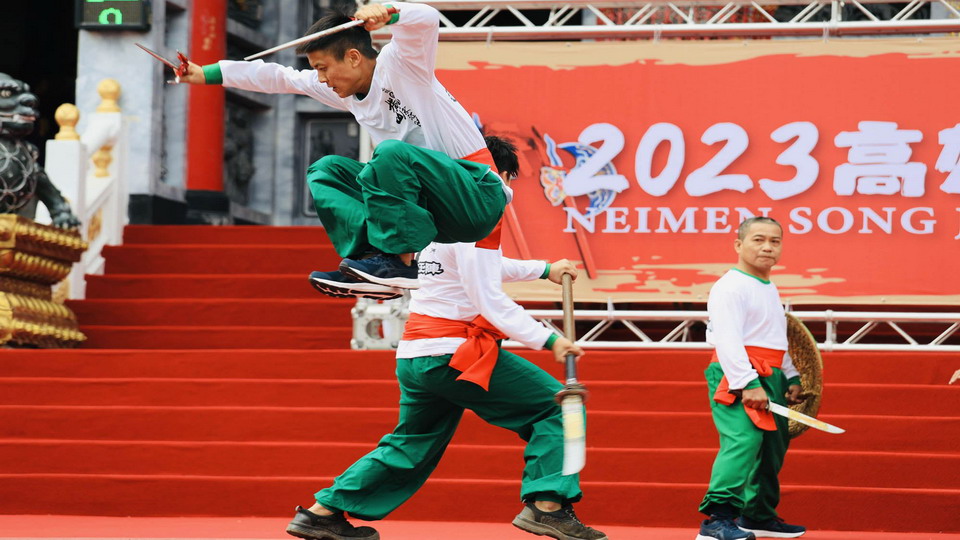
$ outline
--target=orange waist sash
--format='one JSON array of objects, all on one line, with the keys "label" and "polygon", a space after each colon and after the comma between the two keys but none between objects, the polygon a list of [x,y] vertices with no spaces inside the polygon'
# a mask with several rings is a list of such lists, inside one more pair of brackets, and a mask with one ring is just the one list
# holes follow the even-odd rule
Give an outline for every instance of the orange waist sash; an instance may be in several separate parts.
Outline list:
[{"label": "orange waist sash", "polygon": [[473,153],[458,159],[466,160],[490,166],[495,173],[497,169],[491,153],[487,148],[483,148]]},{"label": "orange waist sash", "polygon": [[[751,364],[761,377],[766,377],[773,374],[773,368],[781,368],[785,351],[751,346],[745,346]],[[754,424],[760,429],[770,431],[776,431],[777,427],[772,413],[768,411],[761,411],[744,406],[745,412]],[[732,405],[738,397],[730,392],[728,378],[724,375],[720,382],[716,391],[713,396],[714,401],[726,405]],[[715,351],[711,360],[714,363],[719,361]]]},{"label": "orange waist sash", "polygon": [[403,340],[412,340],[450,337],[467,339],[458,348],[450,359],[449,366],[461,372],[457,379],[472,382],[480,386],[485,390],[489,390],[489,382],[499,354],[497,341],[507,337],[480,315],[470,321],[459,321],[434,317],[417,313],[411,313],[404,329]]}]

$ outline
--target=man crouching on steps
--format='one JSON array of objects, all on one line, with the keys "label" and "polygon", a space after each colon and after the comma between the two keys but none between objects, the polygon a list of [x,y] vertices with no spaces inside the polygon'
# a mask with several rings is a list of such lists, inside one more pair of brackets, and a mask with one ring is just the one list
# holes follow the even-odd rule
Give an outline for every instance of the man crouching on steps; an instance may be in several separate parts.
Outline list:
[{"label": "man crouching on steps", "polygon": [[[502,290],[502,282],[548,279],[559,284],[563,274],[578,275],[575,266],[566,259],[551,263],[512,260],[502,257],[498,227],[490,237],[475,243],[431,243],[419,256],[421,287],[412,293],[410,316],[397,351],[397,375],[401,392],[399,419],[396,429],[382,438],[375,450],[363,457],[335,479],[332,486],[315,494],[316,503],[308,510],[299,507],[286,532],[297,537],[317,540],[380,539],[372,527],[353,527],[343,514],[365,520],[381,520],[413,495],[422,486],[438,464],[467,408],[489,423],[513,431],[527,443],[520,495],[525,507],[512,523],[521,530],[562,540],[606,540],[608,536],[579,522],[571,504],[582,499],[578,475],[562,476],[563,446],[562,412],[553,397],[563,386],[551,375],[525,359],[500,348],[498,341],[508,337],[534,349],[550,349],[559,363],[569,353],[583,355],[583,349],[534,320]],[[515,177],[518,167],[516,149],[505,140],[486,138],[498,169],[505,181]]]}]

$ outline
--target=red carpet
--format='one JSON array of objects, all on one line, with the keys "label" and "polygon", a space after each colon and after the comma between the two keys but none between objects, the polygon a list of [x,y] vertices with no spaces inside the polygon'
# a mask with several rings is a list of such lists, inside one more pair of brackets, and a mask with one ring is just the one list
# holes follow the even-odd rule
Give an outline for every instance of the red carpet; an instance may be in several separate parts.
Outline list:
[{"label": "red carpet", "polygon": [[[332,270],[339,261],[319,228],[213,227],[128,227],[124,245],[107,250],[107,275],[89,277],[87,301],[71,303],[90,339],[84,349],[72,351],[4,350],[0,378],[0,514],[43,514],[68,508],[71,514],[127,516],[288,516],[295,504],[309,504],[312,494],[372,446],[395,422],[397,397],[392,352],[349,351],[351,302],[322,298],[305,281],[310,269]],[[825,355],[827,383],[821,417],[849,430],[839,437],[811,431],[796,440],[783,471],[783,516],[819,530],[960,532],[960,388],[944,385],[960,360],[951,354],[833,353]],[[581,364],[581,377],[590,387],[588,464],[582,476],[586,496],[578,510],[586,522],[618,526],[695,527],[700,517],[695,510],[707,482],[718,439],[708,416],[703,374],[707,352],[589,352]],[[516,512],[522,454],[519,440],[468,415],[434,478],[391,520],[508,522]],[[531,352],[526,356],[553,373],[561,372],[546,352]]]}]

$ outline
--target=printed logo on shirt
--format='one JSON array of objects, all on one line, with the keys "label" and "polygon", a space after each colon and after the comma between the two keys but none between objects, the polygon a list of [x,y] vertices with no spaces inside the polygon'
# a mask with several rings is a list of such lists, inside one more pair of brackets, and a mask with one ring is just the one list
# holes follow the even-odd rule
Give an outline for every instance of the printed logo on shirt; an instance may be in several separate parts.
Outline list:
[{"label": "printed logo on shirt", "polygon": [[405,119],[410,119],[416,126],[421,127],[421,124],[416,114],[407,107],[403,105],[393,92],[388,89],[383,89],[383,91],[387,96],[385,102],[388,106],[389,110],[396,115],[396,123],[399,124]]},{"label": "printed logo on shirt", "polygon": [[418,261],[418,267],[420,275],[439,275],[445,272],[439,262],[431,261]]}]

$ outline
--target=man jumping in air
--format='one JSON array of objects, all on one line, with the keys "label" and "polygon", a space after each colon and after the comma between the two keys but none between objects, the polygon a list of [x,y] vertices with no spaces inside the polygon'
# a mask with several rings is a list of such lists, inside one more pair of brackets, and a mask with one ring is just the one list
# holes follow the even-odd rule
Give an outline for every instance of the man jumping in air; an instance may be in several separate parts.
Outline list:
[{"label": "man jumping in air", "polygon": [[[436,78],[434,69],[439,30],[439,12],[430,6],[412,3],[364,5],[352,16],[366,23],[300,45],[297,53],[306,54],[312,69],[300,71],[274,63],[227,61],[201,67],[192,63],[182,82],[216,84],[257,92],[304,94],[338,110],[349,111],[370,134],[377,148],[366,165],[342,156],[325,156],[311,165],[306,175],[319,217],[337,251],[344,259],[336,271],[311,273],[311,281],[318,290],[336,296],[345,289],[356,295],[383,298],[397,296],[394,288],[413,289],[419,286],[414,255],[431,242],[472,242],[487,237],[499,221],[512,193],[491,168],[494,164],[481,134],[467,112]],[[322,18],[308,30],[308,34],[333,28],[351,20],[348,15],[335,13]],[[391,42],[378,51],[372,45],[370,32],[390,23],[394,32]]]}]

